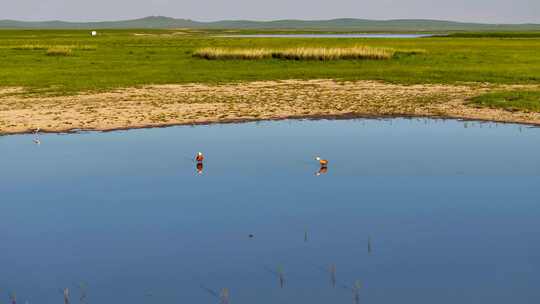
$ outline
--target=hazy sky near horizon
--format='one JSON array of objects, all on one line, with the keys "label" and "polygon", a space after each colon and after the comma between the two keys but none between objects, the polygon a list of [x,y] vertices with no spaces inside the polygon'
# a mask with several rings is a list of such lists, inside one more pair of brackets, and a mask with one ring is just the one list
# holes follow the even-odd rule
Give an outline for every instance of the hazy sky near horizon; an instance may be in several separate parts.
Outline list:
[{"label": "hazy sky near horizon", "polygon": [[206,21],[229,19],[273,20],[278,19],[326,19],[348,17],[370,19],[409,19],[413,18],[495,23],[540,23],[540,0],[388,0],[336,0],[328,1],[306,0],[183,0],[0,0],[0,19],[37,20],[91,21],[129,19],[153,15],[157,15]]}]

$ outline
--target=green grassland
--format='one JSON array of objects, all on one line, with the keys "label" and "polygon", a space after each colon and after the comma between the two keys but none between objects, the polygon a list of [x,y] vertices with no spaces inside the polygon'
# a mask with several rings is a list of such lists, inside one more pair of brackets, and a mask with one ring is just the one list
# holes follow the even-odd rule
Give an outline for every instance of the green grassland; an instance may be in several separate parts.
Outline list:
[{"label": "green grassland", "polygon": [[498,109],[504,109],[510,111],[540,112],[540,91],[532,91],[526,90],[524,91],[507,91],[488,93],[472,98],[469,104],[480,107],[486,107]]},{"label": "green grassland", "polygon": [[[98,37],[91,37],[88,30],[0,30],[0,87],[24,86],[32,92],[68,94],[89,90],[106,90],[111,88],[155,84],[204,82],[209,83],[218,83],[261,80],[330,78],[344,80],[381,80],[389,82],[409,84],[424,83],[438,83],[449,84],[465,82],[519,84],[540,83],[540,40],[536,37],[507,38],[495,37],[443,37],[408,39],[375,39],[229,38],[219,37],[232,31],[218,30],[179,30],[100,30]],[[192,53],[201,48],[266,48],[273,49],[303,47],[331,48],[352,47],[358,45],[399,50],[421,49],[424,53],[398,55],[389,60],[344,60],[322,61],[284,60],[272,58],[254,61],[238,60],[208,60],[194,57]]]}]

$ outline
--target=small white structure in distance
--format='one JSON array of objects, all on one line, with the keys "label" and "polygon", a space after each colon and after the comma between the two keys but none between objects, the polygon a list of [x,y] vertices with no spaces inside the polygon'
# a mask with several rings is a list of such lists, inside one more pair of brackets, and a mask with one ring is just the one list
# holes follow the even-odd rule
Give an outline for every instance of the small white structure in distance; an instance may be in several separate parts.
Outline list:
[{"label": "small white structure in distance", "polygon": [[97,36],[97,31],[91,31],[91,36]]}]

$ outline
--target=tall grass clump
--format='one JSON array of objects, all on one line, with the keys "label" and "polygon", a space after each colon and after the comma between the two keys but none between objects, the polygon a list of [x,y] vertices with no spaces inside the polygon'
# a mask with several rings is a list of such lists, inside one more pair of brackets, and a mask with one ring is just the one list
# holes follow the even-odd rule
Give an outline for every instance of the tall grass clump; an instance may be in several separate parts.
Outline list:
[{"label": "tall grass clump", "polygon": [[71,56],[72,54],[72,48],[67,46],[55,46],[47,49],[46,55],[49,56]]},{"label": "tall grass clump", "polygon": [[17,45],[12,47],[13,50],[44,50],[48,48],[48,46],[47,45],[35,44],[24,44],[22,45]]},{"label": "tall grass clump", "polygon": [[[339,48],[335,47],[331,48],[317,47],[303,47],[282,49],[226,48],[203,48],[195,51],[193,56],[206,59],[235,59],[252,60],[273,58],[291,60],[322,60],[320,61],[347,59],[368,60],[378,60],[391,59],[397,52],[402,53],[408,51],[398,51],[388,48],[379,48],[364,46],[349,47]],[[419,53],[419,50],[414,51]]]},{"label": "tall grass clump", "polygon": [[376,48],[364,46],[354,46],[356,47],[344,48],[313,48],[303,47],[291,49],[280,50],[273,53],[273,58],[296,60],[320,60],[324,61],[328,60],[351,59],[369,59],[373,60],[390,59],[392,58],[395,52],[393,49],[381,48]]},{"label": "tall grass clump", "polygon": [[74,47],[76,48],[75,49],[83,51],[94,51],[98,48],[94,45],[78,45]]},{"label": "tall grass clump", "polygon": [[194,52],[193,56],[206,59],[241,59],[248,60],[259,59],[272,58],[272,51],[268,49],[238,49],[216,48],[202,48]]}]

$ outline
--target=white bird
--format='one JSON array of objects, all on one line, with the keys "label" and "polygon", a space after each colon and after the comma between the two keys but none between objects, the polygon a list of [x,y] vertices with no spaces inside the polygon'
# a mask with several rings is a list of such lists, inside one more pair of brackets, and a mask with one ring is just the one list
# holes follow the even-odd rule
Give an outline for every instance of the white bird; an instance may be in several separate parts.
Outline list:
[{"label": "white bird", "polygon": [[92,31],[91,34],[91,36],[97,36],[97,31]]}]

